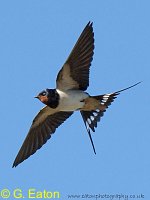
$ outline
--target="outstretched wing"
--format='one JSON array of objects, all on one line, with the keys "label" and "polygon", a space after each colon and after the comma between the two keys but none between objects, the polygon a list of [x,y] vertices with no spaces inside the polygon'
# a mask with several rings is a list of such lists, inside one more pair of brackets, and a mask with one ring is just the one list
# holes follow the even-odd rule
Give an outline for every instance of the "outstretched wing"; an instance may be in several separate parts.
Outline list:
[{"label": "outstretched wing", "polygon": [[49,108],[51,107],[46,106],[40,111],[34,119],[28,134],[15,160],[13,164],[13,167],[15,167],[26,159],[33,154],[47,142],[47,141],[55,131],[58,126],[59,126],[68,118],[74,113],[72,112],[57,112],[53,109]]},{"label": "outstretched wing", "polygon": [[89,85],[89,74],[92,58],[93,60],[94,48],[94,35],[93,30],[92,23],[89,22],[84,29],[80,36],[71,53],[67,60],[60,71],[59,72],[57,76],[56,84],[58,89],[62,90],[75,89],[86,90]]}]

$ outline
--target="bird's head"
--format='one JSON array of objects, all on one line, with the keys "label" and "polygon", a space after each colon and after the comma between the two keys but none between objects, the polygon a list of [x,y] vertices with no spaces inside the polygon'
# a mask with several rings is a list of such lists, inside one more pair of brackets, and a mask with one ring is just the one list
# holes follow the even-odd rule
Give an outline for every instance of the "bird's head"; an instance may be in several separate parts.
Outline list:
[{"label": "bird's head", "polygon": [[55,108],[57,105],[59,100],[59,96],[56,90],[57,89],[46,89],[44,90],[38,94],[35,98],[39,99],[41,102],[53,108]]},{"label": "bird's head", "polygon": [[41,92],[36,96],[34,97],[38,99],[43,103],[46,104],[48,103],[48,96],[49,94],[47,89],[45,90],[44,90]]}]

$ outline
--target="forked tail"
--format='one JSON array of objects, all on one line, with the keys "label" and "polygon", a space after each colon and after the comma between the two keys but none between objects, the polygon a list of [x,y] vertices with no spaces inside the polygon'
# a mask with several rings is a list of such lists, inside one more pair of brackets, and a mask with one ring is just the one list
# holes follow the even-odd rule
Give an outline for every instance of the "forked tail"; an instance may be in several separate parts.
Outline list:
[{"label": "forked tail", "polygon": [[136,86],[137,85],[141,83],[142,82],[139,82],[131,86],[115,92],[101,95],[95,96],[93,96],[91,97],[99,101],[99,108],[94,109],[96,110],[84,111],[80,111],[84,122],[90,139],[93,149],[93,150],[96,155],[96,152],[92,138],[90,130],[93,130],[91,131],[95,132],[95,128],[97,127],[97,123],[101,120],[101,118],[106,110],[111,104],[117,96],[118,95],[122,92]]}]

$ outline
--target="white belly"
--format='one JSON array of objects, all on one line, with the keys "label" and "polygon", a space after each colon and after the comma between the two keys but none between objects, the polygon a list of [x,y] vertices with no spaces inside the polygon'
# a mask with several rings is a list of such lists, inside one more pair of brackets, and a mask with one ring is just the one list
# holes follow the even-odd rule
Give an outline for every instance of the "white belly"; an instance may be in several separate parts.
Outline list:
[{"label": "white belly", "polygon": [[58,94],[59,92],[60,97],[58,109],[61,111],[74,111],[83,107],[85,103],[83,102],[82,101],[88,97],[90,96],[86,93],[80,90],[75,90],[61,91],[57,89]]}]

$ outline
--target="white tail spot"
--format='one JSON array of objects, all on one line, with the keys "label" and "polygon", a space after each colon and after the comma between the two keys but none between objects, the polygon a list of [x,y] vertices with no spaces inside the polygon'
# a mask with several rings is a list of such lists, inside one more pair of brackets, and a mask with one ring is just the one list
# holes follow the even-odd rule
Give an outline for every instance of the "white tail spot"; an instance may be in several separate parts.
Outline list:
[{"label": "white tail spot", "polygon": [[88,124],[91,124],[91,120],[88,118],[87,120]]},{"label": "white tail spot", "polygon": [[86,125],[88,132],[90,129],[88,122],[86,122]]},{"label": "white tail spot", "polygon": [[107,97],[108,98],[112,93],[108,94],[106,94],[102,97]]},{"label": "white tail spot", "polygon": [[109,97],[103,97],[103,102],[106,102],[107,101]]},{"label": "white tail spot", "polygon": [[94,118],[92,115],[90,118],[93,122]]},{"label": "white tail spot", "polygon": [[99,113],[95,112],[92,114],[96,117],[98,114]]}]

